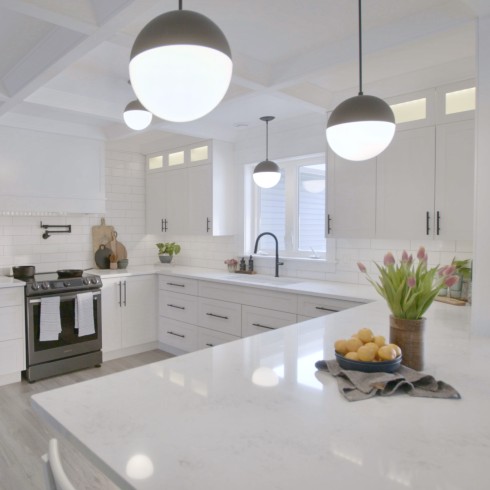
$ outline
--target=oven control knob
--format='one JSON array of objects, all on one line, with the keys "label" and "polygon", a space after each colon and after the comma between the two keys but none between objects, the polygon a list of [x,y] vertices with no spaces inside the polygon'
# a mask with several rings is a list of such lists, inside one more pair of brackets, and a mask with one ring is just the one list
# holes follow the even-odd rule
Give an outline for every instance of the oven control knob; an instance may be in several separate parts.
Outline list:
[{"label": "oven control knob", "polygon": [[92,278],[91,281],[92,284],[97,284],[97,278]]},{"label": "oven control knob", "polygon": [[89,282],[89,278],[83,278],[83,283],[84,285],[88,285],[90,281]]},{"label": "oven control knob", "polygon": [[70,282],[66,281],[64,283],[63,281],[63,285],[66,287],[69,287],[71,285]]},{"label": "oven control knob", "polygon": [[41,286],[43,290],[44,289],[49,289],[49,283],[47,282],[43,282]]},{"label": "oven control knob", "polygon": [[37,290],[41,287],[40,286],[38,283],[34,282],[31,286],[33,290]]}]

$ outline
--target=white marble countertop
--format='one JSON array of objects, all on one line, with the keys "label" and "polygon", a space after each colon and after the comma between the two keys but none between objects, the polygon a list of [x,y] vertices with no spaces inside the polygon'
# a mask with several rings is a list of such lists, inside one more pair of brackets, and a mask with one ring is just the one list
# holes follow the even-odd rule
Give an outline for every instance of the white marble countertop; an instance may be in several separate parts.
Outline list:
[{"label": "white marble countertop", "polygon": [[349,403],[339,395],[336,381],[327,373],[315,371],[315,361],[334,357],[333,342],[366,326],[388,337],[388,311],[384,302],[378,301],[341,312],[116,374],[35,395],[32,403],[37,412],[70,439],[121,488],[152,489],[268,489],[327,488],[388,490],[412,488],[418,490],[488,489],[487,465],[490,458],[490,374],[487,366],[490,353],[490,339],[473,337],[469,334],[469,308],[433,303],[427,314],[426,349],[426,372],[454,386],[462,394],[462,400],[412,398],[404,394]]},{"label": "white marble countertop", "polygon": [[256,274],[252,275],[232,273],[222,270],[158,264],[158,265],[139,266],[122,270],[96,270],[90,271],[101,276],[102,280],[112,278],[153,273],[177,276],[241,286],[246,286],[316,296],[322,296],[362,302],[376,301],[379,297],[372,286],[322,281],[298,278],[284,277],[276,278],[270,275]]},{"label": "white marble countertop", "polygon": [[4,276],[0,276],[0,289],[3,288],[19,287],[23,287],[25,286],[25,282],[20,280],[15,279],[12,277]]}]

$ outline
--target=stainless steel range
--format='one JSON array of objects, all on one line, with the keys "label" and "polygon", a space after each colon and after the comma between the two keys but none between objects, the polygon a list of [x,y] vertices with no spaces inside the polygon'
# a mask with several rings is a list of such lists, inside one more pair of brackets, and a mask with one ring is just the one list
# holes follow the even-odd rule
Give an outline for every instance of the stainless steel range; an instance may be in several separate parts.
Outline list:
[{"label": "stainless steel range", "polygon": [[39,273],[25,280],[26,344],[26,367],[25,376],[30,382],[84,368],[98,366],[102,363],[101,287],[102,283],[100,276],[85,273],[81,276],[61,279],[58,273]]}]

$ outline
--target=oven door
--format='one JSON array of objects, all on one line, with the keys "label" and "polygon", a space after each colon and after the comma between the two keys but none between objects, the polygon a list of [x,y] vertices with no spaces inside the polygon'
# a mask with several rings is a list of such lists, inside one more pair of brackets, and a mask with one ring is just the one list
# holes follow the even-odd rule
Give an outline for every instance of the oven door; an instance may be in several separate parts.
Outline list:
[{"label": "oven door", "polygon": [[78,337],[78,331],[75,327],[75,306],[77,293],[62,293],[55,296],[60,296],[60,317],[62,330],[57,340],[40,342],[41,297],[26,297],[26,324],[27,346],[27,362],[28,366],[83,354],[100,350],[102,345],[101,318],[101,291],[96,289],[93,293],[93,305],[95,334]]}]

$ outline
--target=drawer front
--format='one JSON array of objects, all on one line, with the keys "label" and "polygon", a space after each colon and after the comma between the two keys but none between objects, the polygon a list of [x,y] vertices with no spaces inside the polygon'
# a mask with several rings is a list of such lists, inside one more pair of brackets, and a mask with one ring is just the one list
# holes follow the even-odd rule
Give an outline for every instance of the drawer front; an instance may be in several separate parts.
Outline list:
[{"label": "drawer front", "polygon": [[199,296],[214,299],[238,303],[246,305],[277,310],[296,314],[297,306],[297,295],[292,293],[272,291],[262,288],[258,288],[250,286],[241,286],[227,285],[211,282],[199,281]]},{"label": "drawer front", "polygon": [[238,337],[241,335],[241,305],[236,303],[227,302],[203,298],[199,298],[198,317],[198,324],[203,327],[225,333],[234,335]]},{"label": "drawer front", "polygon": [[170,276],[163,275],[159,275],[159,289],[164,290],[193,295],[197,295],[198,289],[198,280],[169,275]]},{"label": "drawer front", "polygon": [[240,337],[200,327],[198,329],[198,349],[201,349],[211,347],[239,339]]},{"label": "drawer front", "polygon": [[25,369],[25,359],[24,355],[25,347],[23,339],[15,339],[17,340],[12,340],[0,342],[0,375],[15,373],[19,373]]},{"label": "drawer front", "polygon": [[159,342],[175,347],[187,352],[191,352],[197,349],[197,332],[198,328],[197,326],[188,324],[167,318],[163,317],[159,317]]},{"label": "drawer front", "polygon": [[4,288],[0,289],[0,308],[6,306],[16,306],[16,305],[24,307],[24,288],[20,287],[13,288]]},{"label": "drawer front", "polygon": [[296,323],[296,315],[290,313],[246,306],[242,306],[242,337],[263,333],[271,330]]},{"label": "drawer front", "polygon": [[358,302],[329,298],[324,298],[313,296],[300,295],[298,298],[298,315],[301,315],[309,317],[317,317],[322,316],[346,309],[358,306],[362,304]]},{"label": "drawer front", "polygon": [[15,339],[23,339],[24,337],[25,326],[24,321],[24,310],[23,306],[9,306],[0,308],[0,341]]},{"label": "drawer front", "polygon": [[160,315],[187,323],[193,324],[197,324],[197,297],[185,294],[180,294],[168,291],[159,290],[159,313]]}]

